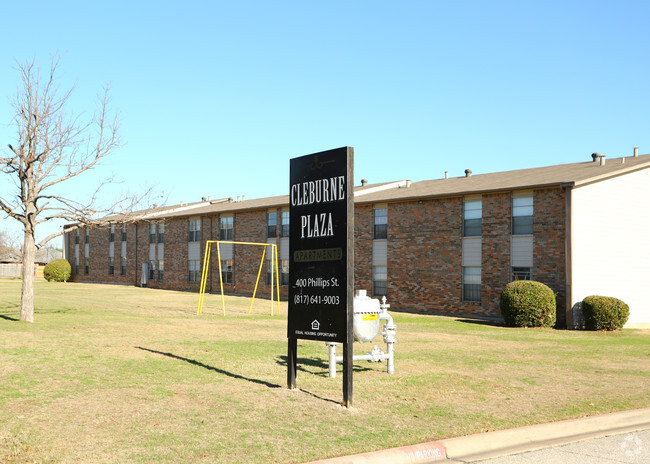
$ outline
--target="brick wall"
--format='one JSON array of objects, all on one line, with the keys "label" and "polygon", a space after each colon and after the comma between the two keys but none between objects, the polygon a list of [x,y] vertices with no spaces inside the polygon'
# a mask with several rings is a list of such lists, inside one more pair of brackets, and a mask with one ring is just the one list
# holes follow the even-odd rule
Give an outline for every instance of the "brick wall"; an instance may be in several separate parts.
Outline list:
[{"label": "brick wall", "polygon": [[373,226],[374,222],[372,205],[360,205],[355,207],[354,217],[355,225],[354,235],[355,239],[354,262],[354,282],[355,289],[366,289],[368,296],[372,295],[372,254]]},{"label": "brick wall", "polygon": [[511,267],[510,263],[511,229],[511,217],[512,213],[510,193],[496,193],[482,195],[482,287],[480,316],[500,317],[499,300],[504,287],[510,281]]},{"label": "brick wall", "polygon": [[[511,195],[507,192],[483,194],[482,247],[482,290],[480,303],[462,302],[462,245],[463,197],[457,197],[393,203],[388,203],[388,298],[393,308],[426,313],[443,313],[459,315],[500,316],[499,297],[503,287],[510,281]],[[561,325],[564,321],[565,269],[565,213],[564,192],[560,188],[535,190],[534,195],[534,221],[533,278],[550,286],[558,295],[558,319]],[[149,223],[128,224],[127,237],[127,276],[120,276],[121,227],[115,227],[115,275],[108,275],[109,232],[107,228],[90,229],[90,275],[83,274],[84,230],[80,231],[80,273],[71,276],[74,281],[114,282],[139,285],[142,263],[149,260]],[[198,291],[201,282],[188,282],[188,217],[165,220],[164,280],[150,280],[149,287],[158,288]],[[355,210],[355,288],[372,291],[373,205],[356,205]],[[234,266],[234,284],[225,284],[224,292],[252,296],[262,253],[262,247],[235,245],[233,250]],[[267,243],[267,210],[239,212],[234,214],[234,239],[238,241]],[[203,260],[206,240],[219,240],[219,214],[201,217],[201,263]],[[216,245],[212,248],[207,292],[220,292]],[[266,259],[256,294],[265,297],[270,296],[270,286],[266,284]],[[74,270],[74,232],[67,235],[71,261]],[[276,243],[280,243],[281,209],[276,209],[278,222]],[[282,298],[288,297],[288,286],[281,286]]]},{"label": "brick wall", "polygon": [[565,216],[566,218],[565,192],[559,188],[534,191],[534,216],[533,221],[534,243],[534,258],[533,279],[543,283],[550,287],[557,295],[557,326],[564,327],[566,323],[566,310],[565,306],[566,286],[565,246],[566,230]]},{"label": "brick wall", "polygon": [[388,300],[394,308],[420,312],[440,312],[456,314],[465,314],[470,310],[477,309],[478,305],[469,308],[461,302],[461,262],[462,198],[448,198],[444,199],[415,201],[403,203],[393,203],[388,205]]}]

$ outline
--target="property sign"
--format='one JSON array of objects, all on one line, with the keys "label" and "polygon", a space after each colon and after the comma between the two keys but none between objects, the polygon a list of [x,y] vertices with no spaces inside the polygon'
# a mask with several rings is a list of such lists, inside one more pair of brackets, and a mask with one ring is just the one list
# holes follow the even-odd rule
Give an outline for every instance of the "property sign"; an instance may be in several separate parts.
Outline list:
[{"label": "property sign", "polygon": [[344,343],[348,342],[348,329],[350,317],[348,306],[352,304],[353,258],[353,150],[350,146],[290,159],[290,242],[288,339],[305,339]]}]

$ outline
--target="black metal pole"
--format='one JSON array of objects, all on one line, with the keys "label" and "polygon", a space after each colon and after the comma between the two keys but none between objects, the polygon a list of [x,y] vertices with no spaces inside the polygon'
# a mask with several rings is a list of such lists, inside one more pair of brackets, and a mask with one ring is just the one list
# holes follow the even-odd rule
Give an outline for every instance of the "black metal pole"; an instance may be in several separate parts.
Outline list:
[{"label": "black metal pole", "polygon": [[297,338],[289,338],[288,341],[287,371],[287,387],[290,389],[296,389],[297,358]]}]

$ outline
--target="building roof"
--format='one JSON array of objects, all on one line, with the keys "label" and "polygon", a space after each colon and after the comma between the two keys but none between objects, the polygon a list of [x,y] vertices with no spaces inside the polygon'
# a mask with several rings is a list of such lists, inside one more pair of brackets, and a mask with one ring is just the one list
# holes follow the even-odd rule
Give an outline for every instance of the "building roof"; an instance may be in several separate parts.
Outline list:
[{"label": "building roof", "polygon": [[411,183],[410,187],[379,192],[358,198],[357,203],[366,202],[391,201],[416,198],[467,195],[491,192],[541,188],[557,186],[577,187],[619,176],[643,169],[650,168],[650,154],[638,156],[608,159],[603,166],[597,161],[591,161],[501,172],[425,181]]},{"label": "building roof", "polygon": [[[359,186],[354,188],[356,204],[398,201],[425,198],[478,194],[491,192],[553,187],[557,186],[578,187],[626,174],[650,167],[650,154],[636,156],[607,159],[603,166],[599,161],[591,161],[467,176],[414,182],[407,180]],[[209,200],[193,203],[160,207],[139,211],[128,216],[115,215],[115,219],[118,223],[122,217],[127,217],[131,220],[154,220],[166,218],[194,216],[218,213],[265,209],[269,208],[289,206],[289,194],[257,199],[230,199]]]}]

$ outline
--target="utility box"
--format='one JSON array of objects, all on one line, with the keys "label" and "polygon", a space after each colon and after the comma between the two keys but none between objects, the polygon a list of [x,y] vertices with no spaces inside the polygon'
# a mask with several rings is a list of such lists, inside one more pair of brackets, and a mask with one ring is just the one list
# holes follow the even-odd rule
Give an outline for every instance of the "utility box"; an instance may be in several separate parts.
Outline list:
[{"label": "utility box", "polygon": [[372,342],[379,332],[380,322],[379,314],[381,313],[380,303],[378,299],[373,299],[367,296],[366,290],[357,290],[353,302],[353,329],[355,341],[362,342]]}]

